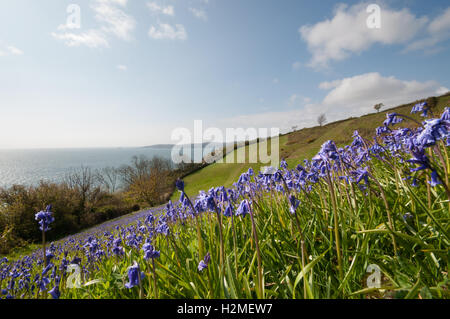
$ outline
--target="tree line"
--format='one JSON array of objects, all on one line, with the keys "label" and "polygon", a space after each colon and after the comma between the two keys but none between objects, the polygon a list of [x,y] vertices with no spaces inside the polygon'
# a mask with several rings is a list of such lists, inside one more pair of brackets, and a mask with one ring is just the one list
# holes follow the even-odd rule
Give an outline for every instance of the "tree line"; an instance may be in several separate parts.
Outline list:
[{"label": "tree line", "polygon": [[178,177],[182,177],[207,164],[189,164],[183,163],[173,167],[171,160],[160,157],[148,158],[144,156],[134,156],[129,164],[118,167],[106,167],[102,169],[93,169],[86,167],[74,169],[66,175],[62,181],[57,183],[42,181],[37,185],[33,186],[16,185],[6,188],[0,188],[0,254],[6,254],[13,248],[40,240],[40,232],[34,219],[37,212],[44,209],[48,204],[52,204],[52,210],[56,217],[49,240],[55,240],[116,217],[133,212],[145,207],[150,207],[165,203],[170,197],[174,190],[175,181]]}]

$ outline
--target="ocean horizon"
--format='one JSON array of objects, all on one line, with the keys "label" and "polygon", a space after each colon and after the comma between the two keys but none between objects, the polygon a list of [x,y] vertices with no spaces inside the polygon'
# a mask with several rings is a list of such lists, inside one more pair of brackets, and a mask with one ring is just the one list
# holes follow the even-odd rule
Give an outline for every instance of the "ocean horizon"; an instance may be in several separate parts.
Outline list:
[{"label": "ocean horizon", "polygon": [[0,187],[9,187],[15,184],[30,186],[37,185],[40,181],[55,182],[61,182],[67,174],[82,167],[88,167],[92,169],[101,169],[107,167],[119,167],[123,165],[130,164],[133,156],[144,156],[151,158],[158,156],[169,159],[171,158],[171,152],[172,148],[168,146],[164,148],[140,147],[126,147],[82,148],[26,149],[0,149]]}]

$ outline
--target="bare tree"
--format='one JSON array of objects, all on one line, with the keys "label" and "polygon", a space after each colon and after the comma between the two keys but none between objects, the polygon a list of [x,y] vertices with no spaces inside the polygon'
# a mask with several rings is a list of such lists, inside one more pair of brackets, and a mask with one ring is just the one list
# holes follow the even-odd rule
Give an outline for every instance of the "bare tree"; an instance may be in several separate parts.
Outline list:
[{"label": "bare tree", "polygon": [[291,128],[294,133],[297,129],[299,127],[296,125],[294,126],[291,127]]},{"label": "bare tree", "polygon": [[377,114],[384,105],[383,103],[379,103],[375,105],[374,108],[376,111],[377,109]]},{"label": "bare tree", "polygon": [[120,173],[119,169],[112,167],[106,167],[104,168],[96,171],[95,177],[100,184],[101,185],[110,193],[115,193],[118,187],[120,177],[119,173]]},{"label": "bare tree", "polygon": [[319,115],[317,119],[318,124],[321,126],[327,122],[325,113],[323,113]]},{"label": "bare tree", "polygon": [[168,177],[172,168],[169,160],[159,157],[155,157],[150,160],[143,156],[138,157],[133,157],[131,165],[125,165],[120,168],[120,173],[125,190],[133,197],[140,202],[145,202],[152,206],[160,202],[164,199],[164,195],[168,192]]},{"label": "bare tree", "polygon": [[95,176],[90,168],[82,166],[79,170],[75,170],[70,174],[66,175],[65,182],[68,187],[73,190],[77,192],[79,200],[79,206],[77,214],[77,221],[80,225],[82,215],[88,211],[89,209],[88,205],[95,205],[100,199],[102,193],[100,187],[96,184],[96,180]]}]

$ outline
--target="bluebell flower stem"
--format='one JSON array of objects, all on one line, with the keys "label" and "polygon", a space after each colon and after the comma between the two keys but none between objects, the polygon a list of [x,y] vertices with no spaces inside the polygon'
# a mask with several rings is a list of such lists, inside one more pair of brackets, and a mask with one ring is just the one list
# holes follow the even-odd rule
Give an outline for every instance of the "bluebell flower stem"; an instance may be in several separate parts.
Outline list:
[{"label": "bluebell flower stem", "polygon": [[260,251],[259,246],[257,231],[256,226],[254,219],[253,212],[249,204],[248,203],[248,207],[251,219],[253,233],[255,241],[255,246],[257,254],[258,270],[258,286],[259,290],[258,293],[258,297],[262,299],[264,298],[264,296],[263,289],[264,291],[263,282],[263,276],[262,263]]},{"label": "bluebell flower stem", "polygon": [[152,267],[154,283],[154,289],[155,299],[158,299],[158,295],[157,278],[155,262],[154,258],[152,258]]},{"label": "bluebell flower stem", "polygon": [[222,275],[224,275],[224,244],[222,230],[222,222],[221,215],[218,208],[216,203],[214,201],[214,208],[217,216],[218,222],[219,231],[220,249],[220,267]]},{"label": "bluebell flower stem", "polygon": [[42,237],[43,255],[44,265],[44,269],[47,265],[46,250],[46,243],[45,232],[43,229],[42,233]]},{"label": "bluebell flower stem", "polygon": [[[234,214],[231,214],[232,231],[233,235],[234,254],[235,260],[235,272],[236,280],[238,277],[238,266],[237,251],[237,247],[236,249],[237,244],[237,240],[235,227],[234,222]],[[231,206],[231,203],[230,204]]]},{"label": "bluebell flower stem", "polygon": [[339,230],[338,213],[335,192],[329,171],[327,168],[327,180],[330,192],[331,199],[333,208],[334,224],[334,232],[336,245],[336,249],[338,265],[339,276],[342,281],[343,277],[343,269],[341,253],[340,241]]},{"label": "bluebell flower stem", "polygon": [[[395,224],[392,218],[386,196],[383,189],[381,185],[375,177],[370,173],[368,173],[368,176],[370,176],[378,187],[381,194],[381,196],[383,200],[387,214],[389,227],[390,227],[392,231],[395,231]],[[395,238],[393,234],[391,234],[391,235],[393,246],[395,256],[397,256],[397,252],[398,252],[397,246]]]}]

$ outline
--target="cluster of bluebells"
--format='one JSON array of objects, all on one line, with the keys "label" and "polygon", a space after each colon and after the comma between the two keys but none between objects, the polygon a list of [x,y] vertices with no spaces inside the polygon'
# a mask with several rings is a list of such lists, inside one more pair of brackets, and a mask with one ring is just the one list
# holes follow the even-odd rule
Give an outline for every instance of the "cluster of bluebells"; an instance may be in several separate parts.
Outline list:
[{"label": "cluster of bluebells", "polygon": [[[394,160],[401,165],[405,180],[416,186],[423,184],[423,174],[429,174],[430,185],[435,187],[443,183],[439,175],[439,170],[434,159],[429,156],[429,149],[442,144],[449,146],[450,118],[450,108],[446,108],[439,118],[426,118],[432,113],[426,104],[422,103],[414,106],[412,113],[420,113],[424,118],[423,124],[416,128],[397,128],[405,117],[396,113],[388,113],[383,125],[377,128],[373,141],[366,140],[355,130],[352,143],[340,148],[332,141],[325,141],[317,155],[310,160],[305,160],[292,169],[283,158],[279,168],[266,167],[260,172],[256,172],[251,169],[241,175],[233,187],[227,188],[221,186],[202,191],[192,202],[185,193],[185,186],[183,180],[177,180],[176,187],[182,193],[179,202],[175,204],[171,202],[157,210],[145,211],[103,224],[90,231],[69,237],[50,246],[43,257],[40,250],[11,263],[6,258],[0,259],[0,298],[29,298],[45,291],[53,298],[60,298],[61,278],[66,278],[68,266],[75,264],[81,268],[82,278],[93,279],[101,262],[109,258],[126,260],[127,252],[132,251],[140,256],[142,261],[140,265],[136,262],[128,269],[125,287],[131,289],[146,279],[141,269],[145,263],[160,257],[159,247],[155,247],[155,236],[177,236],[172,227],[176,223],[182,225],[204,214],[219,212],[225,218],[245,219],[251,214],[255,199],[265,193],[278,193],[286,196],[291,215],[301,214],[300,193],[309,193],[321,182],[328,182],[333,179],[353,184],[362,192],[366,194],[373,178],[371,174],[371,163],[375,160],[386,162]],[[50,204],[45,211],[37,212],[36,218],[43,233],[49,231],[54,220]],[[212,261],[209,252],[198,264],[199,273],[204,271]],[[405,222],[410,220],[410,215],[404,215]]]},{"label": "cluster of bluebells", "polygon": [[51,211],[52,206],[48,204],[45,211],[41,211],[35,214],[35,220],[38,221],[39,225],[39,229],[44,232],[46,232],[50,230],[49,224],[50,225],[54,220],[53,214]]}]

